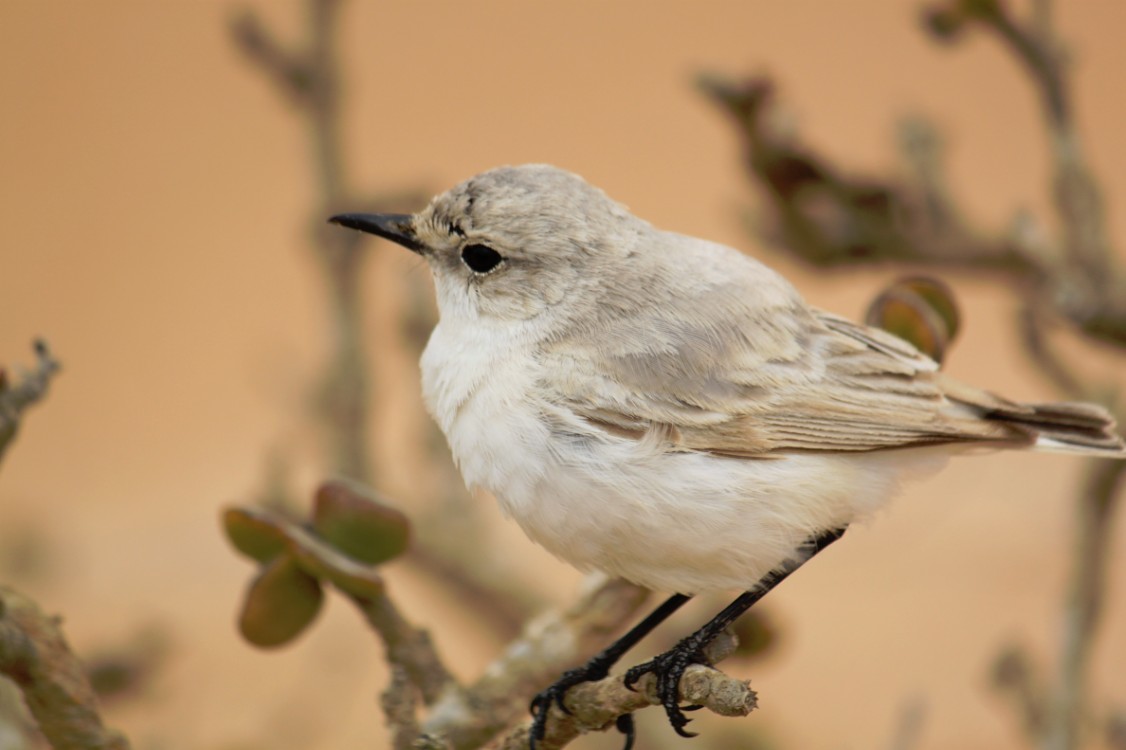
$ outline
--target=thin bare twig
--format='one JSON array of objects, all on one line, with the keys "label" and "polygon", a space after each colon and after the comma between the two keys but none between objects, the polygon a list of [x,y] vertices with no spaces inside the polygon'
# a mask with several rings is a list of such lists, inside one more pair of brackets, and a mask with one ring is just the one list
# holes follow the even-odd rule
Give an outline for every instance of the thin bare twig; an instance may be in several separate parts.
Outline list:
[{"label": "thin bare twig", "polygon": [[22,411],[40,400],[46,395],[51,379],[61,367],[51,353],[45,341],[36,339],[34,346],[37,362],[34,370],[23,373],[19,383],[11,384],[4,369],[0,369],[0,460],[18,430]]},{"label": "thin bare twig", "polygon": [[[326,217],[343,209],[351,194],[344,171],[339,132],[339,99],[340,73],[335,51],[334,32],[340,0],[308,0],[309,36],[302,49],[292,49],[275,38],[252,12],[246,11],[232,23],[232,35],[239,48],[296,104],[308,127],[313,165],[319,178],[320,194],[310,224],[320,229]],[[369,424],[371,377],[364,354],[362,327],[361,265],[366,257],[357,233],[313,231],[317,255],[326,283],[332,312],[330,334],[333,347],[330,361],[316,400],[325,421],[332,471],[369,484],[371,480]]]},{"label": "thin bare twig", "polygon": [[1051,346],[1045,328],[1044,314],[1033,305],[1026,303],[1017,315],[1017,322],[1025,352],[1038,367],[1041,373],[1048,378],[1059,391],[1073,398],[1089,398],[1094,396],[1086,392],[1088,385],[1082,378]]},{"label": "thin bare twig", "polygon": [[1085,477],[1076,508],[1076,529],[1073,541],[1073,566],[1064,607],[1064,623],[1058,679],[1053,693],[1049,725],[1039,744],[1046,750],[1069,750],[1081,745],[1081,731],[1087,712],[1087,675],[1094,644],[1094,638],[1104,605],[1108,559],[1117,501],[1126,471],[1126,461],[1093,461]]},{"label": "thin bare twig", "polygon": [[[1126,282],[1107,241],[1102,199],[1095,180],[1084,159],[1074,125],[1065,62],[1051,22],[1051,8],[1048,0],[1039,0],[1032,23],[1021,23],[998,3],[995,11],[982,16],[983,25],[997,34],[1027,68],[1044,105],[1054,167],[1053,195],[1063,234],[1061,244],[1069,262],[1056,270],[1063,281],[1056,296],[1059,307],[1088,334],[1114,333],[1120,346],[1126,343],[1126,318],[1122,317]],[[1045,750],[1068,750],[1079,746],[1086,711],[1087,673],[1099,618],[1103,607],[1109,543],[1121,480],[1126,470],[1124,461],[1091,462],[1078,497],[1072,569],[1065,602],[1059,673],[1052,695],[1047,724],[1037,743]],[[1026,316],[1025,343],[1042,368],[1072,397],[1090,397],[1097,390],[1089,378],[1081,378],[1045,348],[1033,316]]]},{"label": "thin bare twig", "polygon": [[1022,647],[1014,645],[1006,648],[995,659],[991,672],[991,682],[998,693],[1007,698],[1027,738],[1032,742],[1043,735],[1048,725],[1046,700],[1047,691],[1029,653]]}]

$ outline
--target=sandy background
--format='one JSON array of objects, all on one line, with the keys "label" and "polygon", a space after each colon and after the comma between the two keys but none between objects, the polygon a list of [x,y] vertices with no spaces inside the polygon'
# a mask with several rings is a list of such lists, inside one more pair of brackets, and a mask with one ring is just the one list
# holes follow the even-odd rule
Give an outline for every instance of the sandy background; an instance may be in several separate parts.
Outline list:
[{"label": "sandy background", "polygon": [[[0,553],[32,545],[44,561],[21,574],[5,553],[0,576],[66,616],[68,635],[86,653],[128,642],[149,625],[166,633],[170,652],[141,695],[111,707],[110,718],[144,748],[373,748],[387,743],[373,697],[387,679],[377,648],[349,608],[336,600],[309,636],[282,653],[258,653],[239,641],[233,615],[251,568],[230,552],[217,529],[217,510],[260,487],[269,450],[285,450],[297,486],[307,493],[319,472],[306,398],[326,349],[323,294],[306,243],[316,191],[305,133],[286,102],[233,48],[226,28],[235,5],[211,0],[108,2],[0,0],[0,362],[28,362],[30,338],[46,335],[66,367],[48,401],[33,412],[0,470]],[[689,85],[700,69],[773,72],[805,138],[846,167],[894,170],[894,121],[909,111],[933,115],[949,135],[951,185],[982,225],[1002,227],[1020,205],[1045,211],[1048,168],[1036,102],[1016,65],[990,40],[974,36],[954,51],[935,47],[917,31],[914,2],[801,2],[603,3],[349,3],[339,41],[346,70],[345,132],[351,182],[365,193],[421,185],[435,191],[495,164],[545,160],[578,172],[660,226],[737,245],[781,268],[820,306],[855,317],[891,271],[818,278],[747,239],[736,214],[749,200],[731,127]],[[886,748],[905,704],[926,706],[919,748],[1022,747],[1015,722],[987,687],[987,666],[1002,645],[1017,639],[1054,664],[1071,528],[1069,492],[1080,465],[1069,458],[1006,455],[963,461],[905,497],[876,524],[855,532],[770,598],[786,639],[769,660],[737,670],[753,676],[763,709],[742,724],[707,722],[705,733],[756,731],[785,748]],[[1107,195],[1112,237],[1126,238],[1125,4],[1090,0],[1059,8],[1059,29],[1075,48],[1078,121]],[[373,244],[367,323],[381,350],[375,483],[410,512],[421,436],[414,366],[389,346],[405,290],[418,289],[419,266],[402,252]],[[1031,400],[1052,396],[1022,359],[1009,327],[1014,301],[982,280],[952,274],[968,323],[947,367],[961,378]],[[489,631],[416,572],[400,564],[389,575],[408,615],[429,625],[460,675],[473,677],[499,648]],[[1117,555],[1111,573],[1112,598],[1099,642],[1091,689],[1099,712],[1126,707],[1126,556]],[[571,597],[578,577],[497,519],[494,546],[560,602]],[[298,37],[304,15],[298,2],[251,3],[287,40]],[[644,738],[654,746],[669,731],[649,727]],[[482,513],[496,517],[491,499],[477,498]],[[693,609],[675,628],[711,614]]]}]

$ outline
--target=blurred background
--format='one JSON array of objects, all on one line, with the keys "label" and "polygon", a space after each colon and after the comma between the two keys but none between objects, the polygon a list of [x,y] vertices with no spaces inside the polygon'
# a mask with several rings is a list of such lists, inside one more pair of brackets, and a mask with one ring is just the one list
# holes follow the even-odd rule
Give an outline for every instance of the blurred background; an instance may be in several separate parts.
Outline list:
[{"label": "blurred background", "polygon": [[[234,41],[232,26],[249,10],[281,43],[300,45],[309,33],[304,2],[0,0],[0,362],[31,362],[30,340],[43,335],[65,366],[47,399],[30,413],[0,472],[0,577],[63,616],[71,643],[87,658],[144,648],[160,654],[137,688],[107,703],[107,717],[141,748],[368,748],[388,745],[376,696],[388,680],[380,646],[346,604],[334,600],[310,633],[281,652],[260,652],[242,642],[233,623],[251,567],[232,553],[218,529],[218,510],[282,487],[302,502],[328,470],[313,395],[332,348],[330,305],[314,247],[327,206],[307,123],[293,100]],[[780,269],[818,306],[856,319],[897,269],[816,272],[753,238],[743,215],[759,199],[745,174],[737,131],[693,83],[702,71],[770,74],[800,139],[843,169],[880,175],[900,173],[895,125],[905,114],[930,117],[947,139],[946,182],[974,224],[1001,233],[1019,208],[1050,216],[1050,161],[1041,114],[1025,74],[995,40],[971,34],[955,49],[938,46],[920,28],[917,4],[892,0],[668,3],[354,2],[339,7],[341,178],[355,204],[410,211],[457,181],[496,165],[547,161],[581,174],[657,226],[734,245]],[[694,727],[731,747],[747,736],[777,748],[891,748],[907,721],[918,749],[1027,747],[1017,717],[989,683],[992,666],[1005,647],[1020,643],[1050,671],[1057,657],[1080,460],[1017,453],[962,459],[843,541],[770,596],[768,611],[780,634],[765,656],[727,671],[752,677],[762,708],[743,721],[703,718]],[[371,243],[361,272],[363,336],[372,348],[370,482],[412,517],[433,514],[451,473],[431,471],[434,435],[420,408],[416,359],[419,334],[431,313],[427,272],[418,260],[390,245]],[[1071,54],[1076,115],[1086,152],[1105,192],[1109,236],[1126,238],[1125,4],[1089,0],[1058,5],[1054,21]],[[963,331],[945,366],[957,377],[1026,401],[1058,397],[1028,362],[1013,331],[1014,298],[982,273],[948,272],[964,312]],[[408,617],[429,628],[458,676],[474,678],[503,645],[497,625],[410,559],[388,566],[390,586]],[[546,604],[572,600],[580,576],[526,541],[485,496],[468,499],[481,549]],[[1126,557],[1115,554],[1090,677],[1091,708],[1103,717],[1126,710]],[[1074,359],[1126,385],[1120,355],[1081,346]],[[670,746],[671,732],[646,711],[645,746]],[[713,612],[692,606],[668,628],[685,633]],[[1122,550],[1126,526],[1119,522],[1110,548]]]}]

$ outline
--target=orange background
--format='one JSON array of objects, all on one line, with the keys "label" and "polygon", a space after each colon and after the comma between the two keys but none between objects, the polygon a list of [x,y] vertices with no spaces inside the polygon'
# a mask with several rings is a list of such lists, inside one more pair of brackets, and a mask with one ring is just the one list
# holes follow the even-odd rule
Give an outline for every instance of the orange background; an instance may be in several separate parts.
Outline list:
[{"label": "orange background", "polygon": [[[318,191],[303,126],[283,97],[233,47],[227,30],[234,6],[208,0],[105,2],[0,0],[0,362],[28,362],[30,338],[45,335],[65,365],[47,401],[34,409],[0,471],[0,552],[38,538],[47,560],[33,576],[0,575],[64,616],[69,636],[82,653],[127,642],[148,624],[167,631],[171,652],[142,695],[110,708],[110,719],[143,748],[372,748],[388,742],[374,697],[386,682],[381,651],[350,608],[335,600],[308,636],[281,653],[259,653],[241,642],[231,623],[251,568],[231,553],[218,530],[217,509],[260,488],[269,451],[282,450],[303,495],[320,475],[307,397],[327,350],[324,298],[307,242]],[[919,32],[914,2],[798,2],[346,3],[339,42],[345,73],[344,135],[351,184],[363,195],[420,185],[433,192],[496,164],[545,160],[580,173],[654,224],[743,247],[788,274],[814,304],[855,318],[893,270],[818,277],[747,238],[738,211],[751,202],[731,126],[690,85],[698,71],[773,73],[803,138],[844,167],[881,173],[897,170],[893,123],[906,112],[933,116],[950,139],[949,182],[975,221],[998,232],[1022,206],[1048,217],[1048,159],[1037,104],[1022,72],[994,41],[975,34],[954,50],[939,48]],[[1058,648],[1077,460],[1016,454],[962,460],[847,539],[770,597],[785,640],[765,662],[731,668],[753,678],[763,708],[744,722],[700,720],[715,738],[756,730],[785,748],[887,747],[906,704],[926,706],[919,748],[1023,747],[1015,719],[987,687],[987,668],[1002,645],[1017,640],[1051,666]],[[1126,238],[1125,4],[1090,0],[1058,5],[1058,25],[1073,52],[1078,121],[1105,191],[1112,238]],[[364,283],[370,296],[366,322],[378,353],[376,484],[411,513],[423,429],[413,364],[393,346],[396,313],[423,270],[402,251],[375,244]],[[947,368],[961,378],[1028,400],[1053,396],[1022,358],[1011,324],[1015,301],[984,279],[951,273],[968,323]],[[429,626],[460,676],[474,677],[500,647],[487,628],[408,565],[389,569],[393,589],[410,618]],[[1112,560],[1110,600],[1092,669],[1093,707],[1101,714],[1126,705],[1126,558]],[[577,577],[496,518],[494,547],[557,601],[571,598]],[[286,41],[300,37],[304,15],[299,2],[250,3]],[[686,630],[712,613],[694,609],[671,627]],[[1090,362],[1121,374],[1122,362],[1091,354]],[[654,746],[671,733],[651,724],[643,738]],[[475,498],[482,514],[498,516],[490,499]]]}]

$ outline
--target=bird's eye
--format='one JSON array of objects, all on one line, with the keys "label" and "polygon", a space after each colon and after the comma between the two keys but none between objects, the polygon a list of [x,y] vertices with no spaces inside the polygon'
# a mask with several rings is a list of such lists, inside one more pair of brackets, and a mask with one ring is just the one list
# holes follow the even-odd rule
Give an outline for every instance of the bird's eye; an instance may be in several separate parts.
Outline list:
[{"label": "bird's eye", "polygon": [[474,272],[484,274],[496,268],[503,259],[501,255],[490,247],[480,244],[472,244],[466,246],[462,251],[461,256],[464,263]]}]

